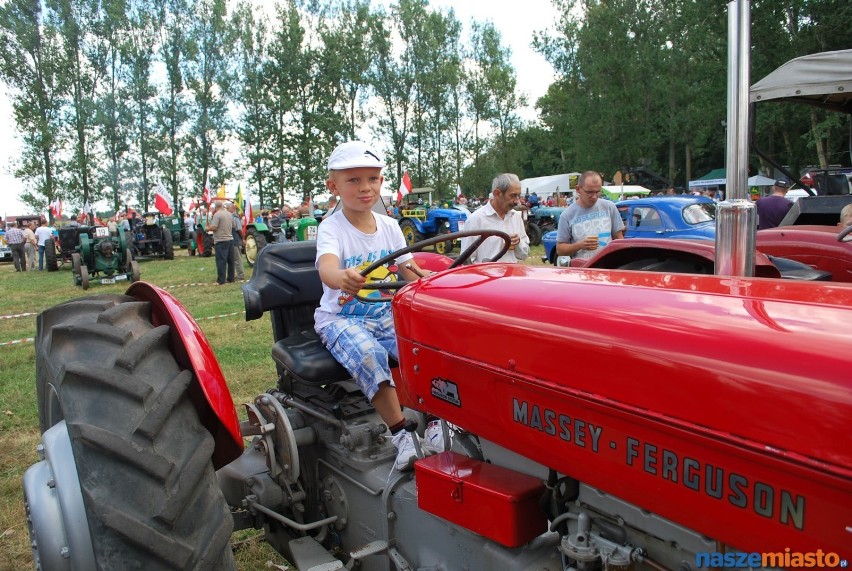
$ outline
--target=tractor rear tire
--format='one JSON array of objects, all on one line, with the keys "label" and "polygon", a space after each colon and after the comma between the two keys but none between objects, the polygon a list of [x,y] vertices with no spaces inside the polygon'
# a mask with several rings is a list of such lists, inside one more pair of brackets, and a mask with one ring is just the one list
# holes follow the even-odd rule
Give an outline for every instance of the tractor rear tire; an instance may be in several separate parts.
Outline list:
[{"label": "tractor rear tire", "polygon": [[541,244],[542,238],[542,229],[536,224],[531,222],[527,224],[526,230],[529,240],[529,244],[532,246],[537,246]]},{"label": "tractor rear tire", "polygon": [[45,266],[48,272],[58,271],[58,262],[56,248],[56,244],[52,238],[45,241],[44,250],[44,258]]},{"label": "tractor rear tire", "polygon": [[39,399],[39,418],[43,431],[64,419],[83,497],[85,521],[91,532],[91,547],[98,569],[132,568],[151,570],[193,569],[222,571],[236,569],[229,542],[234,522],[217,482],[212,463],[214,439],[199,421],[199,414],[189,398],[194,382],[193,371],[180,367],[169,347],[169,326],[153,326],[150,305],[124,296],[108,295],[80,299],[50,308],[38,317],[36,374]]},{"label": "tractor rear tire", "polygon": [[203,247],[201,253],[201,257],[209,257],[213,255],[214,243],[212,235],[208,234],[205,231],[202,236],[202,241]]},{"label": "tractor rear tire", "polygon": [[135,282],[139,281],[141,276],[139,266],[137,261],[133,260],[129,262],[130,274],[132,275],[130,276],[131,282]]},{"label": "tractor rear tire", "polygon": [[173,237],[172,232],[166,229],[163,229],[162,236],[163,247],[164,253],[163,258],[166,260],[174,260],[174,248]]}]

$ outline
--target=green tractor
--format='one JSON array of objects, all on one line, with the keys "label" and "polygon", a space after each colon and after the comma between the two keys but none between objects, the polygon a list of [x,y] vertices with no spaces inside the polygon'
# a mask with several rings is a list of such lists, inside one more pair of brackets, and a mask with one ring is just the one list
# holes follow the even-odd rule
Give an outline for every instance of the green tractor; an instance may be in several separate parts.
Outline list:
[{"label": "green tractor", "polygon": [[256,221],[244,227],[244,249],[246,259],[250,266],[253,266],[259,252],[269,243],[292,241],[316,240],[318,221],[313,217],[291,218],[270,216],[262,221]]},{"label": "green tractor", "polygon": [[183,211],[180,211],[175,215],[160,217],[158,223],[164,230],[171,233],[173,246],[188,250],[190,256],[195,256],[198,250],[198,245],[196,241],[197,235],[195,231],[188,231],[186,227]]},{"label": "green tractor", "polygon": [[[316,240],[316,234],[318,223],[315,217],[307,217],[291,220],[284,218],[273,217],[265,218],[259,217],[254,221],[243,226],[243,249],[246,261],[252,267],[260,251],[270,243],[290,241]],[[209,219],[203,218],[197,222],[197,246],[199,255],[206,257],[211,256],[213,252],[213,237],[206,229],[209,224]]]},{"label": "green tractor", "polygon": [[80,286],[86,291],[93,279],[103,284],[110,284],[122,281],[136,282],[141,278],[138,264],[133,258],[124,232],[120,227],[116,236],[111,236],[107,227],[94,226],[79,234],[79,244],[76,249],[71,255],[72,272],[74,284]]}]

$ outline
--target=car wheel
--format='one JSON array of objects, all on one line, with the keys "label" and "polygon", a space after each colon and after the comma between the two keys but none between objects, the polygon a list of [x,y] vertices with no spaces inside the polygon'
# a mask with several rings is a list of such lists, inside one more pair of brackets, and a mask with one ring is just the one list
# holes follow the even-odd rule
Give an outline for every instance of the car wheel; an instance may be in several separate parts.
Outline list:
[{"label": "car wheel", "polygon": [[[192,372],[178,364],[169,346],[169,326],[152,324],[150,304],[121,296],[95,296],[49,308],[38,319],[36,376],[39,393],[39,419],[45,432],[45,461],[38,464],[50,479],[62,479],[65,485],[52,488],[25,481],[25,496],[33,533],[31,538],[36,562],[52,556],[54,538],[67,532],[79,544],[65,545],[75,567],[74,557],[89,555],[95,564],[86,568],[111,569],[127,568],[129,562],[141,569],[236,569],[229,543],[234,522],[217,482],[212,463],[214,439],[203,426],[189,396],[194,377]],[[49,447],[59,432],[71,458],[62,463]],[[42,509],[46,495],[42,488],[54,495],[55,510]],[[85,527],[87,542],[71,526]]]}]

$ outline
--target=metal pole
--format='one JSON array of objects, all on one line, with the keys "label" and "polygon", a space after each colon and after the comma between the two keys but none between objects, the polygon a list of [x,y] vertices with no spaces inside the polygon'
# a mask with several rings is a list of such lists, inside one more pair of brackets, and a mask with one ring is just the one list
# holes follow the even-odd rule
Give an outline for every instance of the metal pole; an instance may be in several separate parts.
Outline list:
[{"label": "metal pole", "polygon": [[716,255],[715,270],[716,275],[754,276],[755,233],[757,220],[755,206],[749,198],[747,185],[748,171],[748,95],[750,84],[750,0],[732,0],[728,5],[728,63],[726,197],[717,207]]}]

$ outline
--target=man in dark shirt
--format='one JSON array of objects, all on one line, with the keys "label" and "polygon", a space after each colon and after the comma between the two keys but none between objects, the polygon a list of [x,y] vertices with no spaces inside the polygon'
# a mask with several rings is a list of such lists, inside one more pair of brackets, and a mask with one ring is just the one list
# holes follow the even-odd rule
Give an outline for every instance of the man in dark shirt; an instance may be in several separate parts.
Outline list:
[{"label": "man in dark shirt", "polygon": [[785,197],[789,184],[786,180],[776,180],[772,188],[772,194],[759,199],[756,204],[758,219],[758,230],[773,228],[778,226],[786,215],[792,204]]}]

